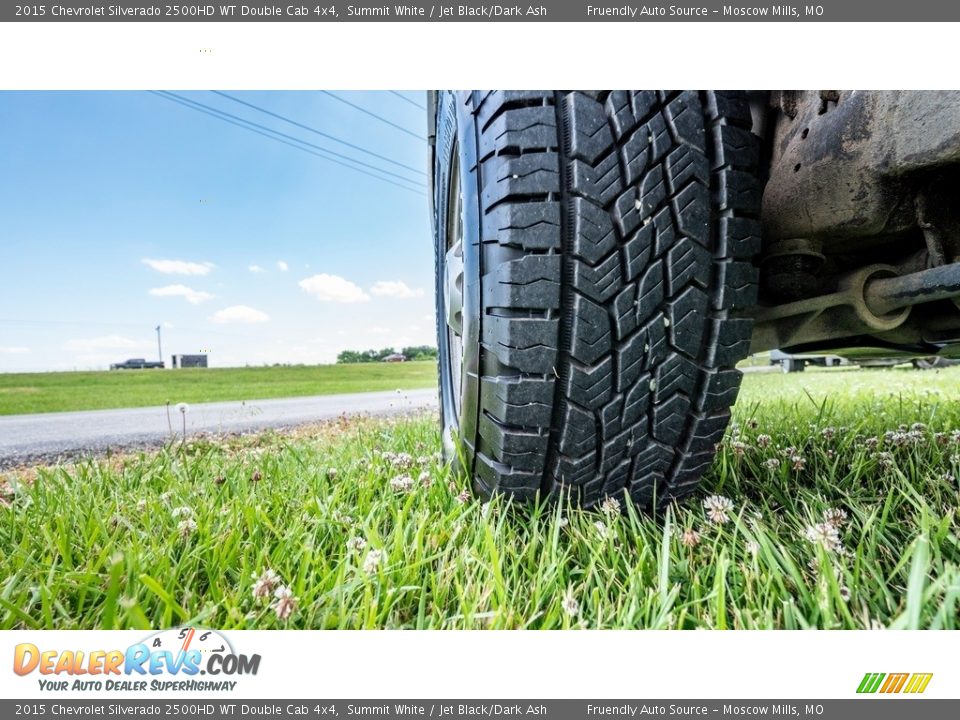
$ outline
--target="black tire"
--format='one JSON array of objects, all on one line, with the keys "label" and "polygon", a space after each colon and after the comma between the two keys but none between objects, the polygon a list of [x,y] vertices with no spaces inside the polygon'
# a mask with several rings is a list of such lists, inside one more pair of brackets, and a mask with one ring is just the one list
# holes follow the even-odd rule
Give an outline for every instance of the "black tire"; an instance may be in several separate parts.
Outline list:
[{"label": "black tire", "polygon": [[479,495],[503,492],[524,499],[567,492],[573,501],[589,507],[609,496],[625,496],[645,509],[692,493],[722,437],[742,377],[734,365],[749,352],[752,324],[734,313],[756,301],[757,271],[752,261],[760,249],[758,151],[746,98],[740,93],[627,91],[603,92],[475,92],[433,94],[435,138],[432,172],[440,354],[441,417],[446,454],[470,474]]}]

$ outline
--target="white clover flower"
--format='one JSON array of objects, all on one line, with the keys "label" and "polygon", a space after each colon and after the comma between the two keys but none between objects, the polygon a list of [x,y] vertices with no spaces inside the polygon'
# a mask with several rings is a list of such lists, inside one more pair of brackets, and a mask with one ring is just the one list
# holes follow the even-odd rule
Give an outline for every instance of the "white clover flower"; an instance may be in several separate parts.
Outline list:
[{"label": "white clover flower", "polygon": [[409,492],[413,486],[413,479],[408,475],[400,475],[390,480],[390,485],[393,490],[397,492]]},{"label": "white clover flower", "polygon": [[571,617],[575,617],[579,615],[580,611],[580,606],[578,601],[573,595],[572,588],[567,590],[561,602],[561,606],[566,615]]},{"label": "white clover flower", "polygon": [[751,555],[755,557],[758,555],[760,548],[759,544],[755,540],[751,540],[746,543],[746,549]]},{"label": "white clover flower", "polygon": [[286,586],[281,586],[276,589],[275,594],[276,601],[272,606],[277,618],[281,620],[287,620],[297,608],[297,598],[294,597],[291,589]]},{"label": "white clover flower", "polygon": [[464,504],[470,501],[471,497],[472,497],[470,491],[465,489],[456,496],[456,501],[460,504]]},{"label": "white clover flower", "polygon": [[843,546],[836,526],[828,522],[824,522],[806,527],[805,536],[807,540],[814,544],[820,544],[827,552],[843,553]]},{"label": "white clover flower", "polygon": [[558,525],[561,529],[562,528],[566,527],[569,523],[569,519],[565,516],[561,516],[558,520]]},{"label": "white clover flower", "polygon": [[758,448],[766,448],[770,445],[772,441],[772,437],[767,434],[761,434],[757,436],[756,440]]},{"label": "white clover flower", "polygon": [[363,565],[363,571],[368,574],[373,574],[378,571],[380,566],[386,559],[386,552],[381,549],[371,549],[366,556]]},{"label": "white clover flower", "polygon": [[607,496],[604,500],[599,509],[606,515],[611,516],[619,515],[621,512],[621,505],[618,499],[612,496]]},{"label": "white clover flower", "polygon": [[187,537],[198,529],[197,523],[191,518],[189,518],[182,521],[178,524],[178,531],[181,537]]},{"label": "white clover flower", "polygon": [[186,506],[182,506],[173,509],[171,513],[173,518],[186,517],[192,516],[193,512],[192,508]]},{"label": "white clover flower", "polygon": [[252,595],[255,600],[260,600],[268,598],[272,595],[275,589],[280,583],[281,579],[276,572],[268,568],[261,573],[259,577],[255,574],[250,577],[255,580],[252,590]]},{"label": "white clover flower", "polygon": [[699,532],[693,528],[687,528],[680,537],[680,543],[689,548],[693,548],[699,544],[701,537]]},{"label": "white clover flower", "polygon": [[838,508],[829,508],[823,512],[823,517],[825,522],[839,529],[845,522],[847,518],[847,514],[845,510]]},{"label": "white clover flower", "polygon": [[136,508],[138,513],[142,513],[146,510],[147,504],[147,500],[141,498],[137,503]]},{"label": "white clover flower", "polygon": [[420,474],[418,478],[419,483],[425,487],[431,487],[433,480],[432,476],[429,471],[424,470]]},{"label": "white clover flower", "polygon": [[348,551],[353,552],[359,552],[366,548],[367,542],[363,537],[355,536],[349,539],[346,544]]},{"label": "white clover flower", "polygon": [[734,506],[733,501],[726,497],[717,495],[713,495],[706,498],[703,502],[708,520],[712,523],[718,525],[726,524],[730,519],[729,514],[733,512]]},{"label": "white clover flower", "polygon": [[598,534],[601,538],[606,539],[609,535],[609,529],[605,523],[601,521],[597,521],[593,524]]},{"label": "white clover flower", "polygon": [[770,458],[765,461],[764,465],[769,471],[774,471],[780,468],[781,463],[780,459],[776,458]]}]

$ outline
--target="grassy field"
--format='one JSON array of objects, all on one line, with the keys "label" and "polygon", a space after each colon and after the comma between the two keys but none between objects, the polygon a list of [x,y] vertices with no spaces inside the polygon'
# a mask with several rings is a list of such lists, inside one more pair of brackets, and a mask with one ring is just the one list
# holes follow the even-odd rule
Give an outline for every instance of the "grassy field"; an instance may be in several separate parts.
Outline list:
[{"label": "grassy field", "polygon": [[957,515],[960,462],[960,368],[939,371],[853,370],[747,375],[732,427],[699,495],[657,519],[609,507],[588,513],[563,507],[517,508],[499,499],[484,505],[463,492],[466,483],[438,462],[439,438],[433,418],[337,423],[285,434],[269,433],[215,443],[199,440],[165,450],[7,475],[0,517],[0,628],[154,628],[186,623],[235,628],[960,628],[960,544]]},{"label": "grassy field", "polygon": [[437,373],[435,361],[400,363],[370,363],[345,365],[161,370],[0,374],[0,415],[147,406],[181,402],[194,403],[233,400],[246,400],[430,387],[436,384]]}]

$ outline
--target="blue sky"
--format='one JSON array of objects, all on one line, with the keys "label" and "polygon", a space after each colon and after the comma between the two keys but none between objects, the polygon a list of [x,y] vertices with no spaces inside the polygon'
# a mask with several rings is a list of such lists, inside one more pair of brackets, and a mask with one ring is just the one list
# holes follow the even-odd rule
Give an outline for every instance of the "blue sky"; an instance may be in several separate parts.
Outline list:
[{"label": "blue sky", "polygon": [[[163,325],[163,353],[209,351],[211,366],[293,362],[332,362],[340,350],[433,343],[433,262],[426,196],[398,188],[146,92],[0,92],[0,311],[0,371],[100,368],[128,357],[156,357],[156,324]],[[426,144],[319,92],[236,92],[237,97],[419,170],[426,169]],[[178,94],[423,182],[426,177],[362,154],[206,91]],[[425,129],[425,111],[387,92],[357,92],[336,94],[417,133]],[[422,106],[423,93],[405,93]]]}]

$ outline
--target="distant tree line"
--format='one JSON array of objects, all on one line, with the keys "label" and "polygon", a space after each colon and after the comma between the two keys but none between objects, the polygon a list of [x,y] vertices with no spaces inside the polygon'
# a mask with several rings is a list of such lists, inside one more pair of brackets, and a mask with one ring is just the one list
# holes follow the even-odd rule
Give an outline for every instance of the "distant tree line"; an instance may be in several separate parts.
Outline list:
[{"label": "distant tree line", "polygon": [[[399,353],[393,346],[379,350],[368,350],[364,351],[346,350],[337,355],[337,364],[381,362],[387,357]],[[438,351],[436,347],[425,345],[420,346],[411,346],[402,348],[399,352],[409,360],[424,360],[437,359]]]}]

